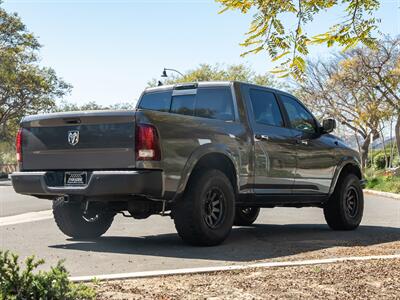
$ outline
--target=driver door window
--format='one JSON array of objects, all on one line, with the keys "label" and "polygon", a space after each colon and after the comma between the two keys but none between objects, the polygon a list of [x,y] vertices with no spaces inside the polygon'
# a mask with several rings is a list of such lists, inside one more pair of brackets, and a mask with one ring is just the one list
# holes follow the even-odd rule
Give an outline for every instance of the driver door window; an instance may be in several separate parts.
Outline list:
[{"label": "driver door window", "polygon": [[281,100],[287,112],[292,128],[299,130],[303,132],[312,134],[317,132],[316,123],[313,117],[298,101],[293,98],[282,95],[280,95]]}]

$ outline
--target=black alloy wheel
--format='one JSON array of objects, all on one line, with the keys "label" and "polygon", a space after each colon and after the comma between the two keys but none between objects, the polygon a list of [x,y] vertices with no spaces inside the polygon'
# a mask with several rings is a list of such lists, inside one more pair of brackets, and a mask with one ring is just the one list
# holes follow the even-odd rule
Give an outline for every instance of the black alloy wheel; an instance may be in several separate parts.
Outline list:
[{"label": "black alloy wheel", "polygon": [[204,204],[204,219],[207,225],[212,229],[217,227],[223,222],[225,205],[225,201],[224,196],[221,190],[216,187],[212,187],[206,192]]}]

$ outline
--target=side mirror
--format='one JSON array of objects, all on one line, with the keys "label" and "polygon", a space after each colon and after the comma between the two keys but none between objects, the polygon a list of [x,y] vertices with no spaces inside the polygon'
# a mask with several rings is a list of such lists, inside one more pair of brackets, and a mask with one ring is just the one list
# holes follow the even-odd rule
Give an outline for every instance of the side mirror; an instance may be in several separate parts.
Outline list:
[{"label": "side mirror", "polygon": [[333,131],[336,127],[336,121],[333,119],[325,119],[324,121],[323,119],[322,133],[329,133]]}]

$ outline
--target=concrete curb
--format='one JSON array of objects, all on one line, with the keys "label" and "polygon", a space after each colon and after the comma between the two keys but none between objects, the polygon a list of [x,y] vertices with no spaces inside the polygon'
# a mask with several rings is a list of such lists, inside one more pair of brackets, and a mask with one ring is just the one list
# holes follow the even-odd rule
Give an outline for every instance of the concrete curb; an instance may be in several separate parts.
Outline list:
[{"label": "concrete curb", "polygon": [[247,264],[224,266],[209,267],[191,268],[167,270],[147,271],[129,273],[111,274],[105,274],[89,276],[82,276],[70,277],[69,279],[74,282],[89,282],[93,280],[107,281],[112,280],[118,280],[153,277],[177,275],[207,273],[225,271],[242,270],[256,268],[288,267],[295,266],[315,265],[322,264],[327,264],[351,261],[362,261],[382,259],[384,260],[389,259],[400,259],[400,254],[396,254],[394,255],[361,256],[359,257],[345,257],[322,259],[278,262],[264,262],[251,264]]},{"label": "concrete curb", "polygon": [[392,193],[388,192],[376,191],[377,190],[364,189],[363,191],[366,193],[370,194],[377,195],[394,199],[396,199],[400,200],[400,194]]}]

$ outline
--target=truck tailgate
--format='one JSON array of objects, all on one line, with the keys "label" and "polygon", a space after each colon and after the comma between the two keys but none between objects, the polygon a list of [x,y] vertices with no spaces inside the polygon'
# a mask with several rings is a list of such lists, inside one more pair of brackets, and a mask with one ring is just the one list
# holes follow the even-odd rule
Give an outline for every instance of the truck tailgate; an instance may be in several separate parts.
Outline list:
[{"label": "truck tailgate", "polygon": [[21,123],[22,127],[22,161],[21,170],[73,170],[126,169],[135,167],[135,111],[92,111],[84,112],[61,113],[31,116],[24,118]]}]

